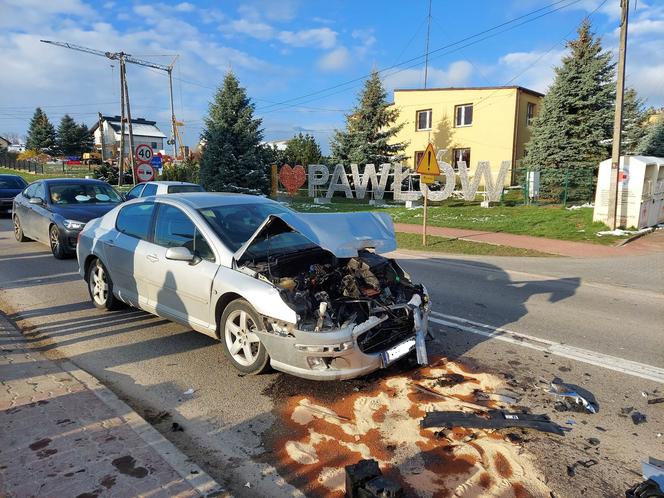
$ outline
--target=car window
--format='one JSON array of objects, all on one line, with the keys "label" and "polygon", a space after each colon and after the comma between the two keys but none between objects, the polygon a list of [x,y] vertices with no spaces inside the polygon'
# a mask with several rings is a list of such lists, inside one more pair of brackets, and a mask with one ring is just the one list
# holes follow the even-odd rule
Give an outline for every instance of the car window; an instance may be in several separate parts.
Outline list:
[{"label": "car window", "polygon": [[27,185],[23,179],[19,177],[13,176],[0,176],[0,189],[23,189]]},{"label": "car window", "polygon": [[35,195],[37,188],[39,184],[37,183],[33,183],[27,187],[23,193],[25,197],[30,198],[35,197]]},{"label": "car window", "polygon": [[144,240],[148,239],[152,215],[154,208],[154,203],[142,203],[129,205],[121,209],[116,220],[116,229],[124,234]]},{"label": "car window", "polygon": [[111,203],[116,204],[122,202],[122,198],[113,188],[106,184],[102,183],[66,182],[68,183],[54,183],[49,185],[50,202],[53,204],[76,205],[82,205]]},{"label": "car window", "polygon": [[36,197],[45,200],[46,197],[45,192],[45,188],[44,183],[40,183],[36,185],[36,188],[33,197]]},{"label": "car window", "polygon": [[161,204],[158,211],[155,226],[155,231],[154,242],[164,247],[186,247],[194,254],[209,261],[215,261],[213,253],[208,243],[192,221],[184,212],[173,206],[165,204]]},{"label": "car window", "polygon": [[144,197],[156,195],[158,187],[157,184],[149,183],[150,184],[146,184],[144,189],[140,197]]},{"label": "car window", "polygon": [[199,185],[169,185],[167,191],[169,193],[176,193],[197,192],[202,192],[205,190]]},{"label": "car window", "polygon": [[144,184],[138,184],[129,191],[126,196],[127,200],[129,200],[140,197],[141,192],[144,186]]}]

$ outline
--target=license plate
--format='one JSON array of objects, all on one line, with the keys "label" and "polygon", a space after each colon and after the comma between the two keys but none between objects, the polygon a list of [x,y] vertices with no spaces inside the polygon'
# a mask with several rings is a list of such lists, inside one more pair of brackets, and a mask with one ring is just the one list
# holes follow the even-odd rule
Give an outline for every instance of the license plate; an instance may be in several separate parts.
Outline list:
[{"label": "license plate", "polygon": [[386,366],[400,358],[404,356],[414,349],[416,343],[414,337],[401,343],[381,353],[382,362],[384,366]]}]

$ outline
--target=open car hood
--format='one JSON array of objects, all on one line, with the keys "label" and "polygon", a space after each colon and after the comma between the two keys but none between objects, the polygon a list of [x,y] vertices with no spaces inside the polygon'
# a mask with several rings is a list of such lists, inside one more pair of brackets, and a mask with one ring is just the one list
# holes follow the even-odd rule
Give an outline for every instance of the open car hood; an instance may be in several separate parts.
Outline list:
[{"label": "open car hood", "polygon": [[274,214],[267,217],[254,233],[234,254],[235,261],[240,262],[247,249],[257,240],[261,240],[266,233],[271,236],[290,231],[296,231],[320,247],[329,251],[339,258],[348,258],[357,256],[360,249],[373,248],[377,254],[394,251],[397,247],[392,219],[385,213],[363,212],[350,213],[292,213]]}]

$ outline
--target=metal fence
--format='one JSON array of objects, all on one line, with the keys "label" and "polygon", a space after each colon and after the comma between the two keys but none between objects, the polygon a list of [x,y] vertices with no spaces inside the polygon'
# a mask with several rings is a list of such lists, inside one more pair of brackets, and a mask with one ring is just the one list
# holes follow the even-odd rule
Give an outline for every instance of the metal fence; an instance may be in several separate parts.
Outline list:
[{"label": "metal fence", "polygon": [[[517,168],[515,176],[516,183],[521,187],[522,197],[522,202],[526,204],[561,204],[565,206],[570,203],[593,203],[596,184],[596,167],[569,167],[553,168]],[[539,185],[534,179],[535,173],[539,173]]]},{"label": "metal fence", "polygon": [[12,156],[0,156],[0,167],[17,170],[43,174],[44,172],[44,166],[38,162],[26,160],[19,160]]}]

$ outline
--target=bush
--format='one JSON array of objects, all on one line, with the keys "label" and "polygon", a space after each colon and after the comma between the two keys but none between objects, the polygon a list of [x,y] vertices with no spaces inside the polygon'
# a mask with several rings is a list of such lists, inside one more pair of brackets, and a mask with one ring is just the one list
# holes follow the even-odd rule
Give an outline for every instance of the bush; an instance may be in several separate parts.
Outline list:
[{"label": "bush", "polygon": [[192,158],[188,158],[179,163],[167,163],[165,164],[160,177],[161,180],[172,181],[178,181],[194,183],[199,183],[200,173],[200,168],[198,163]]},{"label": "bush", "polygon": [[[99,179],[108,183],[112,185],[117,185],[119,177],[119,167],[110,164],[106,162],[102,164],[102,165],[95,169],[93,174],[94,178]],[[132,184],[134,179],[130,170],[124,170],[123,183],[128,184]]]}]

